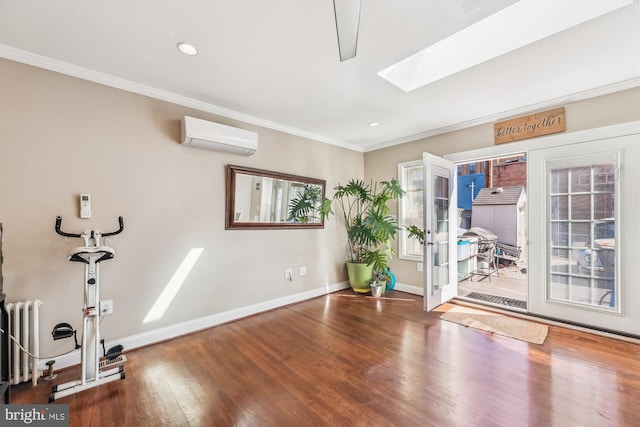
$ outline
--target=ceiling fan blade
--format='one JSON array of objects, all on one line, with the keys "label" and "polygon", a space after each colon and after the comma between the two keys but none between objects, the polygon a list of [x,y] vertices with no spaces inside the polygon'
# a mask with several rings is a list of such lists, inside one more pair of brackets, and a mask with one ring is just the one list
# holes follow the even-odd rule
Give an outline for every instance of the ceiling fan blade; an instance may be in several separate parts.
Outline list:
[{"label": "ceiling fan blade", "polygon": [[356,55],[361,3],[361,0],[333,0],[336,24],[339,53],[341,62],[355,57]]}]

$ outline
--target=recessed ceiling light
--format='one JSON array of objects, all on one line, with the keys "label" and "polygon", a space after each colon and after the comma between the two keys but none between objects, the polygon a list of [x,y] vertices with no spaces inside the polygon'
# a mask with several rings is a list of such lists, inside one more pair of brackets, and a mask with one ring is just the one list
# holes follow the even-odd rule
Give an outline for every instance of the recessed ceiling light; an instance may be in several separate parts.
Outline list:
[{"label": "recessed ceiling light", "polygon": [[371,127],[375,127],[379,126],[379,123],[377,122],[370,122],[369,125]]},{"label": "recessed ceiling light", "polygon": [[184,42],[180,42],[175,46],[183,53],[187,55],[196,55],[197,53],[197,49],[192,45],[188,43]]},{"label": "recessed ceiling light", "polygon": [[378,75],[407,92],[418,88],[530,44],[633,3],[632,0],[585,1],[577,0],[549,1],[533,1],[521,0],[478,22],[379,72]]}]

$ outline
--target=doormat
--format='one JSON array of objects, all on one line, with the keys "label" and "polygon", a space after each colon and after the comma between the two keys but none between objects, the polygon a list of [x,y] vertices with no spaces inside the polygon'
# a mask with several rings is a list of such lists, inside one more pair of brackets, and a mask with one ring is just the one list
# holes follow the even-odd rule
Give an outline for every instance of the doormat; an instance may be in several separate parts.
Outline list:
[{"label": "doormat", "polygon": [[492,312],[479,310],[468,307],[457,306],[444,313],[440,318],[443,320],[505,336],[532,343],[539,344],[543,344],[548,333],[548,326]]},{"label": "doormat", "polygon": [[526,309],[526,301],[511,298],[503,297],[492,295],[476,292],[472,292],[465,296],[465,297],[494,303],[511,307],[515,307],[523,309]]}]

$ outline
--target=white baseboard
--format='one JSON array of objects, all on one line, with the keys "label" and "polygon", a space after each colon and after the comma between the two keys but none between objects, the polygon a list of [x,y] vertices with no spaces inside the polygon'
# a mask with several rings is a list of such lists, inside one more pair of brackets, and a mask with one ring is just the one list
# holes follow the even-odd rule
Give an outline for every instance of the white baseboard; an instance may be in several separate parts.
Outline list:
[{"label": "white baseboard", "polygon": [[[171,339],[183,335],[270,310],[349,288],[347,281],[279,298],[200,318],[122,338],[104,343],[106,348],[119,344],[123,345],[125,351]],[[66,368],[80,363],[80,349],[66,355],[56,358],[54,369]],[[37,369],[46,370],[46,360],[39,360]]]},{"label": "white baseboard", "polygon": [[423,287],[400,283],[396,282],[394,289],[400,291],[410,293],[416,295],[424,296],[424,291]]}]

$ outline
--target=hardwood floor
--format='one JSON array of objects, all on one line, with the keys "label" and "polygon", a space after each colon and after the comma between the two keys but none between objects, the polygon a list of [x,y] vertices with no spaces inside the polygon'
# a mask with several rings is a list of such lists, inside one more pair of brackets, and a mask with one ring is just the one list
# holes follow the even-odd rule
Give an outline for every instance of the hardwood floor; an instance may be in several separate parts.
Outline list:
[{"label": "hardwood floor", "polygon": [[[552,326],[544,346],[531,344],[438,320],[442,312],[424,313],[421,297],[392,291],[386,295],[415,301],[384,300],[350,296],[346,290],[251,317],[155,345],[127,352],[126,379],[92,389],[55,401],[69,405],[71,426],[417,426],[640,426],[640,346]],[[41,381],[35,388],[28,383],[12,387],[11,403],[46,403],[52,383]],[[62,371],[53,383],[61,383],[80,376],[78,367]]]}]

